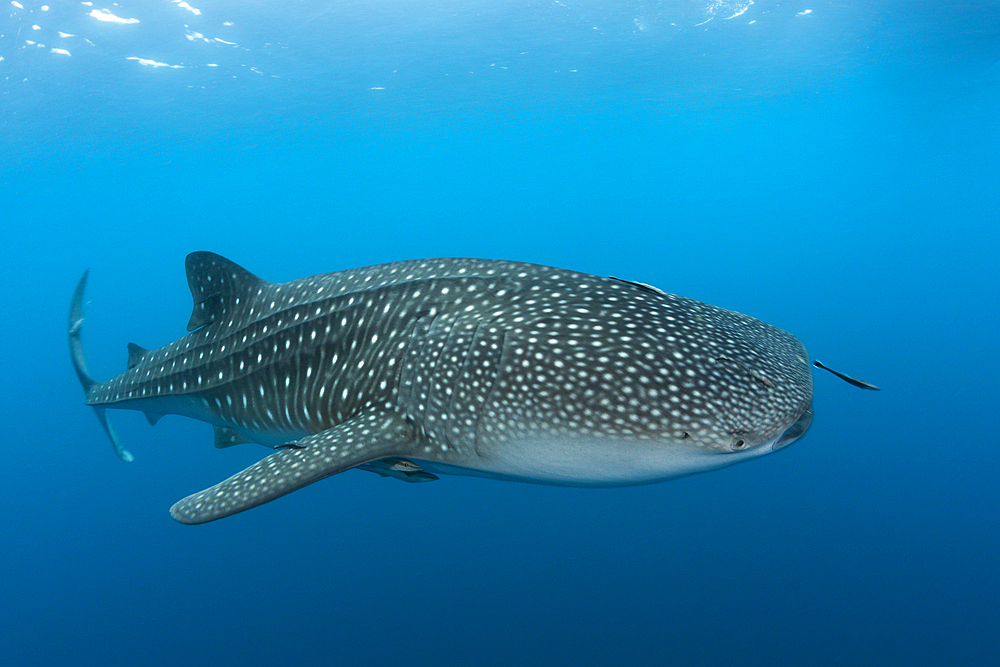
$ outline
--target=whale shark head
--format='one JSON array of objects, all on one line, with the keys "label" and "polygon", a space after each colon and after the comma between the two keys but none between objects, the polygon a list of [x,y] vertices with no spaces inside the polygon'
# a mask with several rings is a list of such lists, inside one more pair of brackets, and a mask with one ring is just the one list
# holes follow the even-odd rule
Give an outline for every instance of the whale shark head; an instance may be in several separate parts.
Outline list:
[{"label": "whale shark head", "polygon": [[805,346],[793,335],[753,317],[661,291],[646,284],[611,279],[632,290],[608,297],[615,303],[624,302],[616,313],[601,313],[597,319],[607,318],[609,323],[591,322],[589,328],[596,332],[591,346],[602,351],[590,382],[604,382],[603,389],[612,393],[616,385],[624,395],[619,408],[628,422],[640,424],[647,437],[716,454],[766,453],[786,446],[803,436],[812,422],[812,375]]}]

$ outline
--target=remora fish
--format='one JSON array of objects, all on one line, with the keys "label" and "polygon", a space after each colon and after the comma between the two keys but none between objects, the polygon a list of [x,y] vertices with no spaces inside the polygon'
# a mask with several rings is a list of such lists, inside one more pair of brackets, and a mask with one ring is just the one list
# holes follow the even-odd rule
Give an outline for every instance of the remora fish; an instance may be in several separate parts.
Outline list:
[{"label": "remora fish", "polygon": [[190,524],[207,522],[257,506],[320,479],[356,467],[408,481],[428,481],[443,473],[576,486],[604,486],[649,483],[717,468],[775,451],[804,435],[812,420],[812,378],[806,350],[797,338],[760,320],[635,283],[524,263],[469,259],[413,260],[326,274],[283,283],[268,283],[219,255],[199,251],[186,257],[186,271],[195,304],[185,337],[153,351],[129,344],[128,371],[101,383],[88,375],[80,340],[85,273],[72,301],[69,326],[71,356],[86,393],[121,458],[131,460],[105,419],[105,408],[140,409],[153,424],[162,414],[182,414],[214,425],[217,448],[252,441],[279,450],[235,476],[175,504],[170,512],[177,521]]}]

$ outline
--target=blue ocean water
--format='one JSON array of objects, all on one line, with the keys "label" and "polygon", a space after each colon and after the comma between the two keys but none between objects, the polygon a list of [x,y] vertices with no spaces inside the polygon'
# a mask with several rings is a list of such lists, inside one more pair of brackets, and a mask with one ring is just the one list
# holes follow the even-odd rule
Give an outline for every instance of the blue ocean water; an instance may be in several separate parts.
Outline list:
[{"label": "blue ocean water", "polygon": [[[1000,6],[995,2],[501,1],[225,3],[219,0],[87,2],[17,0],[0,11],[0,217],[3,221],[3,425],[0,644],[5,664],[690,665],[998,664],[1000,613],[1000,468],[996,452],[1000,181]],[[453,477],[414,486],[350,470],[244,514],[196,528],[175,523],[166,512],[172,503],[249,465],[266,451],[251,445],[215,451],[210,426],[173,416],[151,428],[138,412],[110,415],[136,462],[120,464],[83,399],[66,352],[66,314],[73,287],[84,269],[92,268],[85,339],[92,374],[103,380],[124,370],[127,342],[156,347],[182,336],[191,310],[182,259],[192,250],[218,251],[271,281],[420,256],[503,257],[628,278],[760,318],[797,334],[815,358],[882,386],[882,393],[860,391],[817,371],[814,425],[805,438],[778,453],[722,470],[656,485],[614,489],[561,488]]]}]

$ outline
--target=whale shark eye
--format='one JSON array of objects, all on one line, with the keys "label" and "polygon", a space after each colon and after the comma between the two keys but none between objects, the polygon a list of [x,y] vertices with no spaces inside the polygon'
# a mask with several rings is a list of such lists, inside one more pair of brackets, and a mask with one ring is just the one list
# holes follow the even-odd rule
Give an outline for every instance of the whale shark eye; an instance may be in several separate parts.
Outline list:
[{"label": "whale shark eye", "polygon": [[732,447],[733,451],[740,451],[746,447],[746,442],[743,438],[738,438],[733,442]]}]

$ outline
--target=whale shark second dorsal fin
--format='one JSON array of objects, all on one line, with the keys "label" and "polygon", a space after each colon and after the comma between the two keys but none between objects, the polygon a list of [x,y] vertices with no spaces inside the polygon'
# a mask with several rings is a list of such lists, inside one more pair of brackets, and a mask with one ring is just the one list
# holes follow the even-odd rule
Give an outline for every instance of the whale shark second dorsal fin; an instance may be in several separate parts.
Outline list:
[{"label": "whale shark second dorsal fin", "polygon": [[131,369],[138,365],[139,361],[150,351],[134,343],[128,343],[128,355],[127,368]]},{"label": "whale shark second dorsal fin", "polygon": [[187,277],[193,300],[193,311],[186,330],[191,331],[212,323],[227,316],[232,317],[233,312],[237,309],[237,299],[249,295],[252,290],[256,290],[265,281],[230,260],[211,252],[199,251],[188,255],[185,262]]}]

